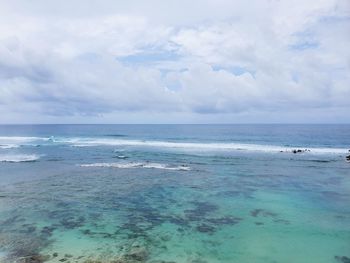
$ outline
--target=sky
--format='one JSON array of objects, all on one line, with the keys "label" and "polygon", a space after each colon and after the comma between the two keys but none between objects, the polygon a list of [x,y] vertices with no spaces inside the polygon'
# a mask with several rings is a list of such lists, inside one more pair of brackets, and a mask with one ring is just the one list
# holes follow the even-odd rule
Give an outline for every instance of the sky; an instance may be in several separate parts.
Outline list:
[{"label": "sky", "polygon": [[350,0],[345,0],[178,0],[66,0],[58,1],[36,0],[0,0],[0,123],[245,123],[350,123]]}]

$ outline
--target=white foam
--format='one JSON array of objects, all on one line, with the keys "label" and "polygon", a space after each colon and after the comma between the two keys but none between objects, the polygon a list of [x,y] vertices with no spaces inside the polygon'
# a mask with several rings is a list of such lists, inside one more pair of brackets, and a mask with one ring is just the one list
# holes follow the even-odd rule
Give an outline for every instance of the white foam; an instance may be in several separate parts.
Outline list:
[{"label": "white foam", "polygon": [[118,155],[114,158],[122,159],[126,159],[129,157],[122,155]]},{"label": "white foam", "polygon": [[7,149],[18,148],[19,146],[20,145],[12,144],[1,144],[0,147],[0,149]]},{"label": "white foam", "polygon": [[270,145],[251,144],[235,143],[207,143],[185,142],[154,141],[131,140],[115,139],[93,138],[71,138],[64,140],[57,140],[57,142],[68,143],[78,147],[99,146],[132,146],[151,147],[166,148],[207,151],[210,150],[241,151],[271,152],[284,152],[291,153],[295,150],[301,149],[302,150],[309,149],[303,153],[326,154],[345,154],[349,151],[344,148],[322,148],[294,147],[289,147]]},{"label": "white foam", "polygon": [[206,143],[188,142],[155,141],[149,140],[132,140],[112,138],[73,137],[32,137],[0,136],[0,149],[5,149],[16,148],[22,145],[40,145],[32,142],[50,142],[60,144],[68,144],[74,147],[108,146],[121,146],[150,147],[165,148],[189,150],[210,151],[244,151],[267,152],[278,152],[291,153],[295,150],[299,149],[303,150],[307,148],[309,151],[304,152],[305,154],[309,153],[314,154],[344,154],[348,153],[348,149],[344,148],[332,148],[318,147],[320,148],[312,147],[289,147],[273,145],[254,144],[234,143],[229,142],[225,143],[220,143],[210,142]]},{"label": "white foam", "polygon": [[157,169],[172,170],[185,171],[189,171],[191,167],[185,166],[171,166],[166,164],[141,162],[130,162],[128,163],[103,163],[83,164],[79,166],[84,167],[90,167],[111,168],[127,169],[132,168],[142,168]]},{"label": "white foam", "polygon": [[5,141],[22,142],[28,142],[38,140],[46,140],[49,138],[37,137],[31,137],[15,136],[0,136],[0,141]]},{"label": "white foam", "polygon": [[0,155],[0,162],[12,162],[16,163],[21,162],[32,162],[37,160],[40,159],[40,156],[34,154],[30,155],[22,154],[10,154],[8,155]]},{"label": "white foam", "polygon": [[22,145],[33,145],[29,143],[31,143],[35,141],[47,141],[48,139],[49,138],[35,137],[28,137],[10,136],[0,136],[0,148],[3,149],[17,148],[21,146]]}]

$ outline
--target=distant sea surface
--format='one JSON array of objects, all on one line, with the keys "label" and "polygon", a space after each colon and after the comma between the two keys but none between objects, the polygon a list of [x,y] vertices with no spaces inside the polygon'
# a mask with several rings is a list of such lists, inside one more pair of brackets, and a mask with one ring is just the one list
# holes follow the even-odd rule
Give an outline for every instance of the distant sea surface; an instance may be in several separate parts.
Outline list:
[{"label": "distant sea surface", "polygon": [[350,163],[346,161],[350,145],[350,125],[22,125],[0,126],[0,263],[23,262],[85,262],[216,263],[350,263]]}]

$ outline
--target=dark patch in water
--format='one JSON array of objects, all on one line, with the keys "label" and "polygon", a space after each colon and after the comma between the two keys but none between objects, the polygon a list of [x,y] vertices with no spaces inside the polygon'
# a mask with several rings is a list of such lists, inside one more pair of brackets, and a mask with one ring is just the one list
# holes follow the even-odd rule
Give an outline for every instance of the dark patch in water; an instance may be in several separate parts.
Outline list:
[{"label": "dark patch in water", "polygon": [[262,209],[255,209],[250,212],[251,216],[256,217],[262,216],[263,217],[275,217],[279,214],[266,210]]},{"label": "dark patch in water", "polygon": [[200,224],[202,225],[197,226],[196,229],[198,232],[212,234],[216,231],[216,228],[210,225],[204,224]]},{"label": "dark patch in water", "polygon": [[21,230],[19,230],[19,233],[27,234],[31,234],[35,232],[36,230],[36,226],[28,224],[25,224]]},{"label": "dark patch in water", "polygon": [[210,203],[208,202],[193,202],[193,203],[196,207],[193,209],[183,211],[185,212],[185,214],[186,218],[191,221],[201,221],[206,215],[215,211],[218,210],[218,206]]},{"label": "dark patch in water", "polygon": [[105,232],[94,232],[89,229],[86,229],[82,230],[82,232],[84,235],[87,235],[91,237],[95,237],[110,238],[115,238],[118,233],[117,232],[113,234]]},{"label": "dark patch in water", "polygon": [[334,257],[338,262],[345,263],[350,263],[350,258],[346,256],[336,256]]},{"label": "dark patch in water", "polygon": [[57,228],[52,226],[50,227],[46,226],[42,228],[41,233],[42,234],[48,237],[50,237],[55,229]]},{"label": "dark patch in water", "polygon": [[290,221],[283,219],[275,219],[274,222],[283,224],[288,225],[290,224]]},{"label": "dark patch in water", "polygon": [[15,262],[24,263],[42,263],[48,261],[50,258],[51,257],[47,255],[43,256],[45,255],[36,254],[38,255],[33,255],[22,258],[18,261]]},{"label": "dark patch in water", "polygon": [[47,161],[54,162],[62,161],[65,159],[61,158],[50,158],[48,159],[47,160]]},{"label": "dark patch in water", "polygon": [[68,229],[72,229],[76,228],[81,227],[84,225],[85,219],[83,216],[81,216],[77,218],[73,217],[71,217],[65,218],[60,220],[60,224],[65,228]]},{"label": "dark patch in water", "polygon": [[143,248],[137,248],[139,247],[135,248],[134,248],[129,252],[123,256],[123,259],[127,260],[124,262],[144,262],[148,259],[149,255],[149,254],[147,250]]},{"label": "dark patch in water", "polygon": [[264,225],[264,223],[262,222],[255,222],[256,225]]},{"label": "dark patch in water", "polygon": [[40,251],[45,247],[51,244],[51,240],[37,236],[33,233],[29,235],[22,235],[24,234],[19,235],[11,236],[11,240],[7,241],[11,244],[8,255],[8,262],[40,263],[48,260],[50,256],[45,256],[40,254]]},{"label": "dark patch in water", "polygon": [[346,196],[342,194],[334,191],[322,191],[321,193],[323,196],[324,197],[328,199],[339,200],[343,199]]},{"label": "dark patch in water", "polygon": [[205,220],[208,222],[217,225],[217,226],[222,225],[234,225],[238,223],[242,220],[242,218],[229,216],[223,216],[225,217],[216,218],[212,218]]},{"label": "dark patch in water", "polygon": [[1,222],[1,225],[13,225],[17,223],[24,222],[25,222],[25,219],[20,217],[21,216],[17,215],[12,217],[11,217]]},{"label": "dark patch in water", "polygon": [[207,263],[207,261],[200,259],[194,259],[196,260],[192,260],[191,263]]},{"label": "dark patch in water", "polygon": [[231,190],[218,193],[218,196],[236,197],[240,197],[249,198],[249,199],[254,197],[253,196],[254,190],[250,189],[245,189],[247,190]]},{"label": "dark patch in water", "polygon": [[[177,263],[174,261],[169,261],[157,260],[153,260],[155,261],[150,261],[150,263]],[[118,263],[120,262],[115,262]],[[120,263],[122,263],[121,261]]]},{"label": "dark patch in water", "polygon": [[335,162],[335,160],[307,160],[311,162],[322,163],[326,163]]},{"label": "dark patch in water", "polygon": [[189,226],[189,222],[183,218],[176,216],[171,216],[173,217],[169,217],[168,220],[170,223],[185,227],[188,226]]},{"label": "dark patch in water", "polygon": [[108,134],[103,136],[110,137],[127,137],[127,135],[119,134]]}]

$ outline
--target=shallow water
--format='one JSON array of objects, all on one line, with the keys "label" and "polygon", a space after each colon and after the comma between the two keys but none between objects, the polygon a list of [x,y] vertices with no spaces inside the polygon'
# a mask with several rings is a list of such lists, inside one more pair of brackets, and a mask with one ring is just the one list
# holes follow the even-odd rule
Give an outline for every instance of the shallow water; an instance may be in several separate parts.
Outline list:
[{"label": "shallow water", "polygon": [[[350,164],[344,161],[350,144],[350,125],[328,126],[225,125],[129,126],[63,126],[0,126],[0,202],[0,262],[87,262],[91,261],[112,262],[271,262],[302,262],[309,263],[350,262]],[[312,149],[298,154],[293,154],[291,149]]]}]

